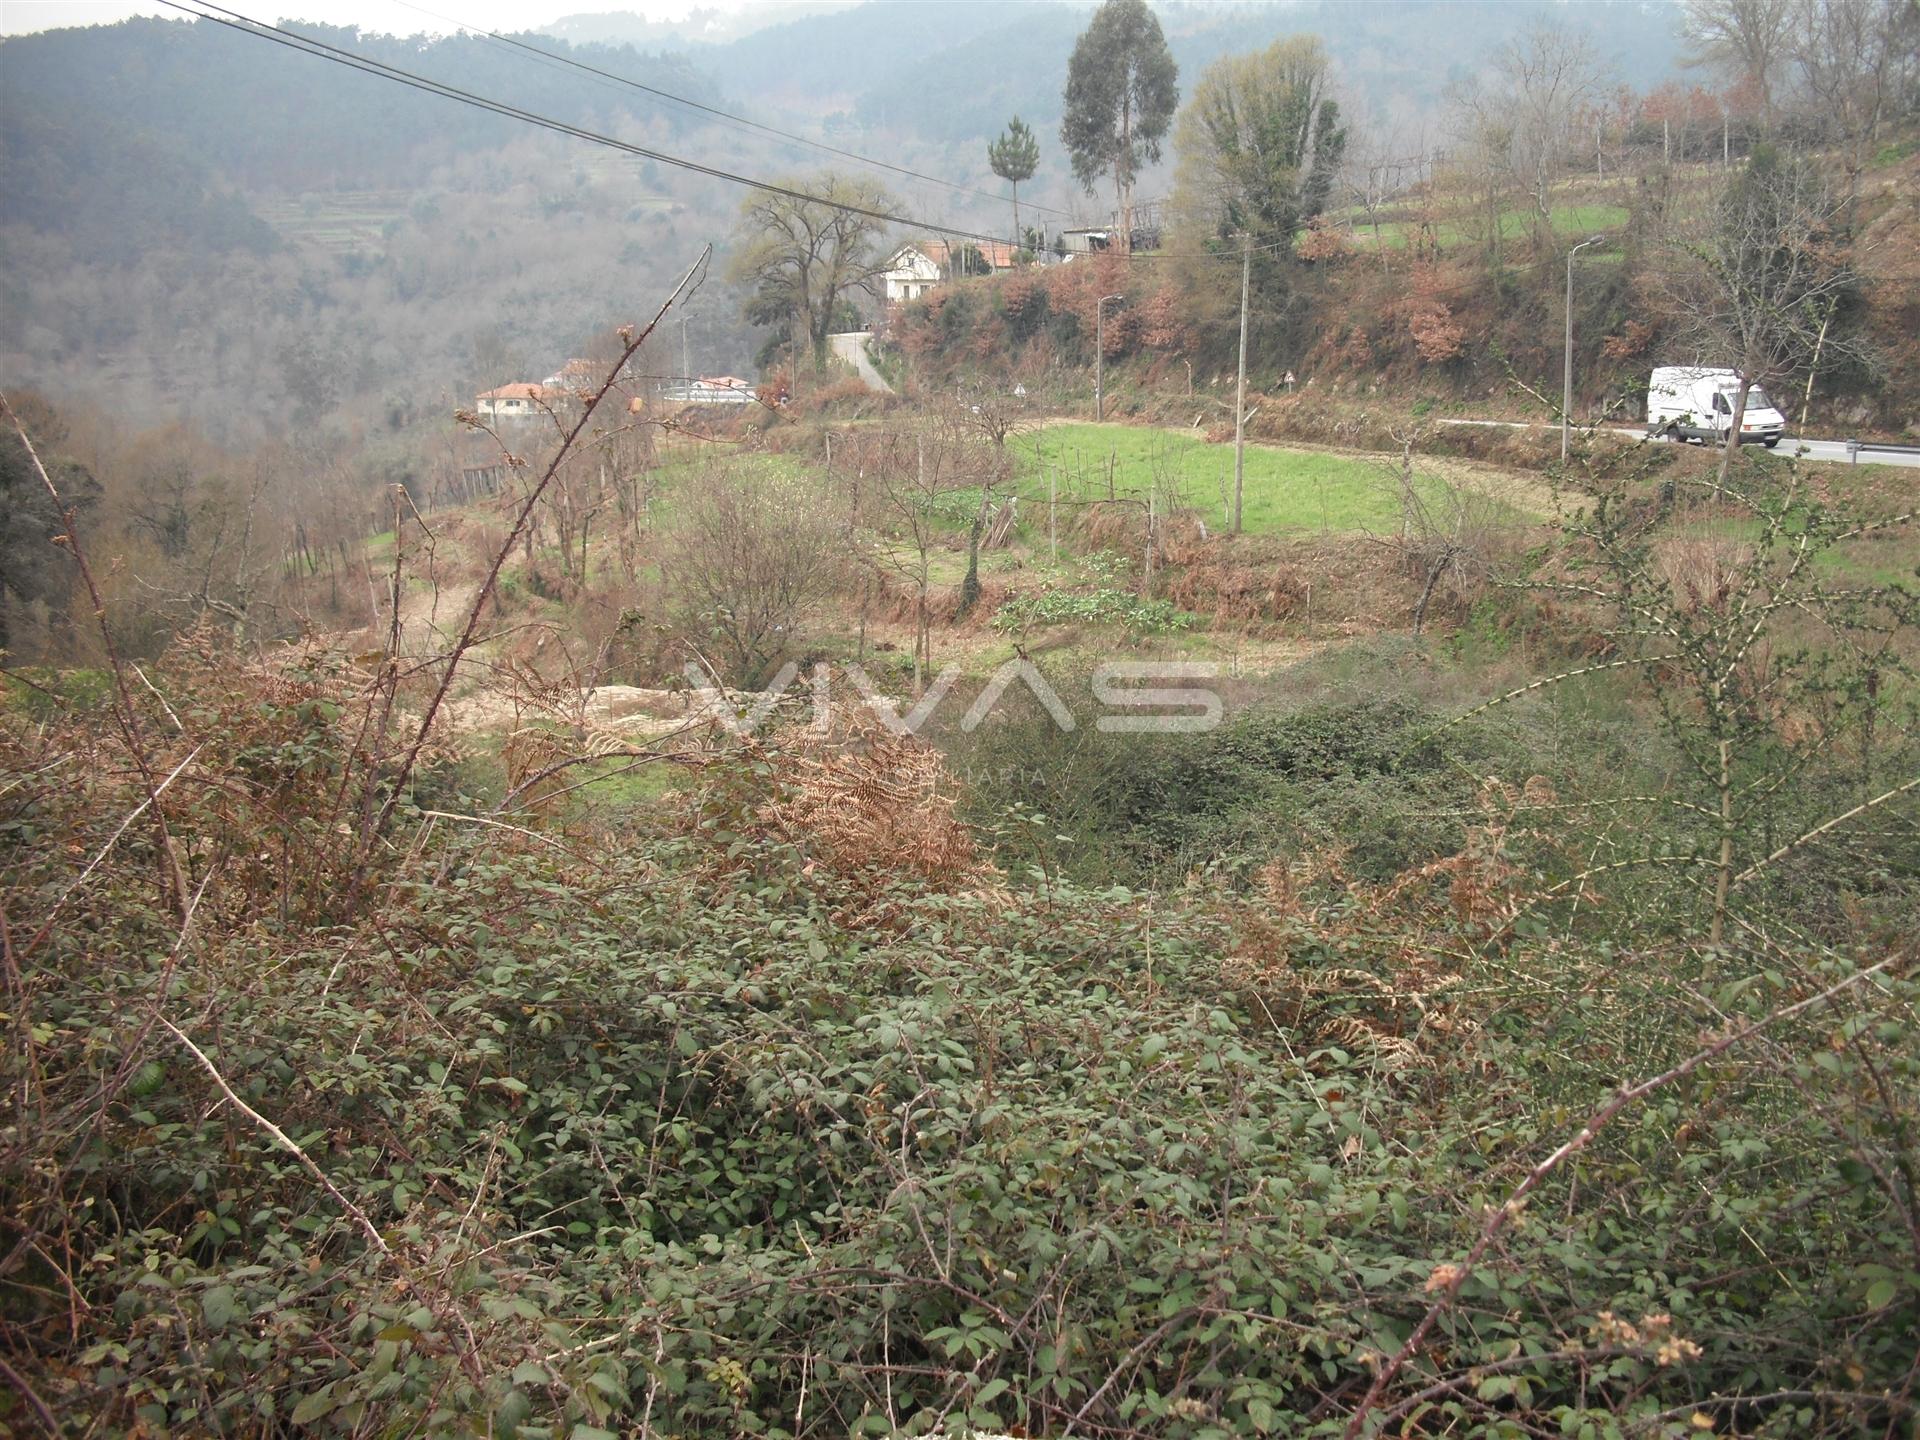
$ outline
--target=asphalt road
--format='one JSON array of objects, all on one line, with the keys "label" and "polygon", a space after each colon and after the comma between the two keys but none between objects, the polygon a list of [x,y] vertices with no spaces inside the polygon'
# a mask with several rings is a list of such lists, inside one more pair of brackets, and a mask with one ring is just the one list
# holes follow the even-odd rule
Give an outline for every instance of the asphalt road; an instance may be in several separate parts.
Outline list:
[{"label": "asphalt road", "polygon": [[[1815,439],[1798,440],[1785,436],[1773,453],[1782,457],[1799,451],[1806,459],[1835,463],[1851,463],[1854,459],[1844,441]],[[1878,451],[1863,448],[1858,455],[1858,462],[1920,468],[1920,449],[1901,451]],[[1526,422],[1445,419],[1442,424],[1504,428],[1558,428],[1534,426]],[[1617,428],[1614,433],[1630,438],[1645,439],[1645,431],[1639,428]]]},{"label": "asphalt road", "polygon": [[865,347],[867,340],[871,338],[871,331],[831,333],[827,338],[834,354],[851,366],[870,390],[886,393],[894,393],[891,386],[873,365],[867,355]]},{"label": "asphalt road", "polygon": [[[1842,463],[1853,461],[1845,442],[1829,440],[1796,440],[1791,437],[1784,437],[1775,454],[1791,454],[1803,447],[1805,458]],[[1878,451],[1863,448],[1858,455],[1858,462],[1913,467],[1920,467],[1920,450],[1892,451]]]}]

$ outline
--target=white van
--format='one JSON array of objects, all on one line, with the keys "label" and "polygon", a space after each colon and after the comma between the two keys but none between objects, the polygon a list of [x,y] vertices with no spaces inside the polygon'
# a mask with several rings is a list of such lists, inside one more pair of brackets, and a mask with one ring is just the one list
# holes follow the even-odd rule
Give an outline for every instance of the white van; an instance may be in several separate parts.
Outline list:
[{"label": "white van", "polygon": [[[1653,370],[1648,391],[1647,437],[1663,436],[1671,440],[1725,443],[1741,385],[1737,371],[1694,367],[1663,367]],[[1741,426],[1740,443],[1762,443],[1770,449],[1780,443],[1786,420],[1757,384],[1749,391]]]}]

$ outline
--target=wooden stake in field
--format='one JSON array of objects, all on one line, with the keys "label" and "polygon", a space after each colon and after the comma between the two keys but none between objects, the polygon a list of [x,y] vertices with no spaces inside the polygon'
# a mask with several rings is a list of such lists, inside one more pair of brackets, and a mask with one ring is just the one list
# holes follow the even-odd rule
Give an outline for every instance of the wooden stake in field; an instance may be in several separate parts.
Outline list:
[{"label": "wooden stake in field", "polygon": [[1057,562],[1057,482],[1058,474],[1055,467],[1048,466],[1049,488],[1049,534],[1050,558]]},{"label": "wooden stake in field", "polygon": [[[925,551],[923,543],[915,604],[915,642],[913,692],[916,702],[924,694],[925,670],[930,651],[927,601],[928,579]],[[919,496],[926,496],[924,437],[916,436],[916,461]]]},{"label": "wooden stake in field", "polygon": [[1155,493],[1150,486],[1147,504],[1147,516],[1143,582],[1143,599],[1152,599],[1155,527]]}]

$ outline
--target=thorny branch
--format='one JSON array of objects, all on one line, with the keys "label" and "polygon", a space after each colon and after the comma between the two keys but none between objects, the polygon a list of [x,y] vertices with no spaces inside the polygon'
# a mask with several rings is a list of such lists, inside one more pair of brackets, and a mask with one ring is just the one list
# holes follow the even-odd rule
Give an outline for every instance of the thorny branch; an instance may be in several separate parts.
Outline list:
[{"label": "thorny branch", "polygon": [[373,827],[376,834],[385,832],[439,712],[459,673],[460,661],[474,644],[485,608],[492,596],[501,572],[539,502],[602,401],[615,386],[625,366],[652,335],[662,319],[704,273],[712,254],[710,245],[704,249],[644,329],[626,334],[623,350],[598,389],[587,398],[575,423],[537,483],[530,489],[472,601],[458,641],[446,657],[441,679],[426,707],[413,738],[391,781],[391,789]]},{"label": "thorny branch", "polygon": [[1682,1078],[1737,1045],[1890,969],[1895,962],[1890,958],[1851,975],[1821,991],[1727,1033],[1660,1074],[1621,1089],[1593,1113],[1579,1131],[1532,1168],[1501,1205],[1490,1213],[1476,1242],[1460,1262],[1437,1269],[1439,1295],[1397,1351],[1380,1366],[1366,1394],[1352,1413],[1344,1432],[1344,1440],[1356,1440],[1364,1431],[1368,1416],[1442,1316],[1456,1302],[1460,1289],[1504,1229],[1523,1210],[1526,1199],[1563,1163],[1586,1147],[1606,1125],[1633,1103]]}]

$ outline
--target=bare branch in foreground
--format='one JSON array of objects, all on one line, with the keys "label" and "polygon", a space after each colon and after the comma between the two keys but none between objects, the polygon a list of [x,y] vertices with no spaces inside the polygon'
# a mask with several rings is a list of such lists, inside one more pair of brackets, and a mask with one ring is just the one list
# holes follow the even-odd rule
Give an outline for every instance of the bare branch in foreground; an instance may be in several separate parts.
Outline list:
[{"label": "bare branch in foreground", "polygon": [[385,832],[439,712],[456,679],[461,658],[473,646],[483,613],[497,585],[499,576],[541,498],[601,402],[613,388],[625,366],[651,336],[658,325],[707,265],[712,250],[710,245],[704,249],[644,329],[630,335],[621,354],[598,389],[585,402],[581,414],[539,481],[531,488],[471,604],[459,639],[446,660],[445,670],[402,761],[391,781],[390,791],[373,828],[375,834]]},{"label": "bare branch in foreground", "polygon": [[1458,1293],[1499,1234],[1522,1209],[1529,1194],[1540,1186],[1562,1163],[1586,1147],[1602,1128],[1631,1104],[1681,1078],[1740,1043],[1782,1021],[1818,1005],[1884,971],[1894,963],[1891,957],[1848,977],[1822,991],[1728,1033],[1661,1074],[1619,1090],[1589,1118],[1581,1130],[1532,1168],[1503,1204],[1490,1214],[1477,1240],[1461,1262],[1436,1268],[1435,1278],[1444,1277],[1437,1298],[1396,1353],[1382,1365],[1344,1430],[1344,1440],[1358,1440],[1370,1413],[1436,1323],[1457,1299]]}]

